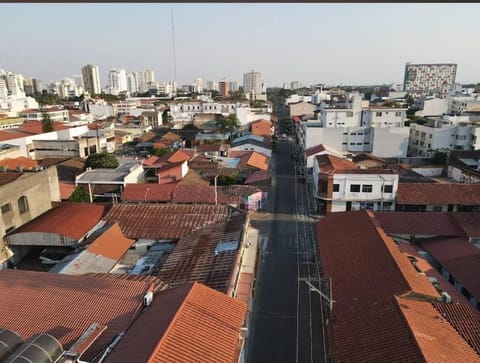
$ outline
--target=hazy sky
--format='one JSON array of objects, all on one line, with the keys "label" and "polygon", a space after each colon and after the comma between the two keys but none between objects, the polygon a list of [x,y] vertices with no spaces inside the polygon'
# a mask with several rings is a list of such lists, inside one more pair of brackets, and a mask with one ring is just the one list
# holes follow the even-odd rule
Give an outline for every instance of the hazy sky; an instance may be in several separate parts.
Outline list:
[{"label": "hazy sky", "polygon": [[109,69],[114,68],[125,68],[127,72],[153,69],[157,81],[174,79],[171,8],[174,15],[177,81],[180,85],[190,83],[198,76],[205,80],[219,80],[225,78],[243,83],[243,74],[253,69],[262,73],[268,86],[280,86],[286,81],[298,81],[305,86],[316,83],[339,84],[365,84],[402,83],[405,63],[458,63],[457,83],[480,82],[480,42],[478,36],[478,20],[480,16],[480,4],[455,3],[445,4],[253,4],[227,3],[191,4],[4,4],[0,5],[2,36],[0,43],[0,68],[47,81],[60,79],[81,73],[81,66],[91,63],[99,66],[103,88]]}]

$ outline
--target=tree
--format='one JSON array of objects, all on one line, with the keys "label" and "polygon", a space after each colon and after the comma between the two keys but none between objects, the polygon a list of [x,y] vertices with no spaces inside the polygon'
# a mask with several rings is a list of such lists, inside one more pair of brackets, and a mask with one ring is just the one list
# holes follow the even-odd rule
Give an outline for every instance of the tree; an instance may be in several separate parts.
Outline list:
[{"label": "tree", "polygon": [[241,126],[239,121],[236,115],[234,114],[230,114],[230,115],[226,117],[222,115],[216,115],[215,120],[216,125],[224,132],[231,132],[231,133],[235,131]]},{"label": "tree", "polygon": [[96,153],[89,156],[86,160],[85,167],[87,168],[89,167],[93,169],[114,169],[118,167],[119,163],[115,156],[106,152],[102,152],[100,153]]},{"label": "tree", "polygon": [[171,152],[171,149],[169,148],[153,148],[152,155],[158,156],[159,157],[167,154]]},{"label": "tree", "polygon": [[90,202],[90,197],[89,193],[84,190],[81,186],[76,186],[73,192],[69,198],[68,200],[72,202]]},{"label": "tree", "polygon": [[42,113],[43,115],[42,122],[42,130],[45,134],[46,133],[54,131],[54,124],[47,112],[43,111]]}]

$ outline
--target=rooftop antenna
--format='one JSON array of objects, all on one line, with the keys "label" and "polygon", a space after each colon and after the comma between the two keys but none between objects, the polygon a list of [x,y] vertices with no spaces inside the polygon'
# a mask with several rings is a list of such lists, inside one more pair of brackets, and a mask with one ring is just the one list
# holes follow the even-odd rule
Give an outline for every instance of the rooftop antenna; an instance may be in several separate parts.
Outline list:
[{"label": "rooftop antenna", "polygon": [[171,17],[172,35],[172,40],[173,58],[174,73],[174,77],[173,81],[175,82],[177,77],[176,64],[176,56],[175,37],[174,16],[173,7],[171,7]]}]

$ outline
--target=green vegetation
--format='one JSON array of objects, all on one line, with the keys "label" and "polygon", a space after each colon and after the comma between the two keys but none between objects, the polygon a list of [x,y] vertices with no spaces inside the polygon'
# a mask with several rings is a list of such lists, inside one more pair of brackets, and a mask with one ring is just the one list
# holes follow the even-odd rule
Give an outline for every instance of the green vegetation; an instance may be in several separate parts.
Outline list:
[{"label": "green vegetation", "polygon": [[42,125],[42,130],[45,134],[46,133],[54,131],[54,126],[53,122],[48,114],[44,110],[43,114]]},{"label": "green vegetation", "polygon": [[216,126],[220,128],[223,132],[229,132],[233,133],[235,131],[241,126],[239,121],[236,115],[234,114],[230,114],[229,116],[225,117],[222,115],[217,115],[215,116],[215,120]]},{"label": "green vegetation", "polygon": [[171,149],[169,148],[153,148],[152,155],[157,156],[159,157],[170,153],[171,151]]},{"label": "green vegetation", "polygon": [[72,194],[69,198],[68,200],[72,202],[90,202],[90,197],[89,193],[84,190],[81,186],[76,186]]},{"label": "green vegetation", "polygon": [[234,174],[226,175],[219,175],[217,179],[217,185],[243,185],[245,178],[245,177],[237,173],[232,173]]},{"label": "green vegetation", "polygon": [[42,106],[49,105],[57,105],[61,103],[61,100],[59,96],[55,94],[51,93],[43,93],[39,95],[34,97],[37,102]]},{"label": "green vegetation", "polygon": [[93,169],[114,169],[118,167],[119,163],[115,156],[106,152],[102,152],[100,153],[96,153],[89,156],[86,160],[85,167],[87,168],[89,167]]}]

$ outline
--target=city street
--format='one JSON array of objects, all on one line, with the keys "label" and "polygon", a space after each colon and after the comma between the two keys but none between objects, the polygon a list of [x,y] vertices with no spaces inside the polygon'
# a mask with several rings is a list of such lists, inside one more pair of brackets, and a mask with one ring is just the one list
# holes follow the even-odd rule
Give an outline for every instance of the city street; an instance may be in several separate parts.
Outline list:
[{"label": "city street", "polygon": [[325,344],[321,323],[322,310],[320,302],[320,295],[309,287],[305,281],[309,281],[313,285],[317,287],[319,274],[315,248],[315,219],[309,217],[309,203],[307,197],[308,183],[300,183],[292,156],[294,145],[289,141],[279,141],[272,158],[272,191],[268,213],[260,213],[252,218],[251,225],[260,231],[259,237],[261,252],[252,315],[250,323],[247,362],[255,363],[264,362],[325,362]]}]

